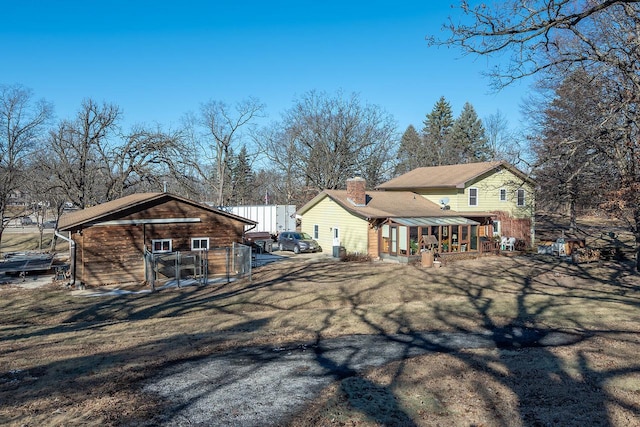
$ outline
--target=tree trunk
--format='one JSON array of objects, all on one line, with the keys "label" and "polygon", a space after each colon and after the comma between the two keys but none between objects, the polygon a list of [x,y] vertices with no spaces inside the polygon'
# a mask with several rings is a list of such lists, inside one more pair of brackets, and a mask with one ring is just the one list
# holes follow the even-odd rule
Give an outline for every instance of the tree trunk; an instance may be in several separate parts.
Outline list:
[{"label": "tree trunk", "polygon": [[640,273],[640,206],[636,205],[637,206],[633,209],[634,219],[634,225],[635,249],[635,265],[636,271]]},{"label": "tree trunk", "polygon": [[570,218],[569,229],[569,233],[574,234],[576,234],[575,233],[577,229],[577,223],[576,202],[574,197],[572,196],[570,201],[569,204],[569,214]]}]

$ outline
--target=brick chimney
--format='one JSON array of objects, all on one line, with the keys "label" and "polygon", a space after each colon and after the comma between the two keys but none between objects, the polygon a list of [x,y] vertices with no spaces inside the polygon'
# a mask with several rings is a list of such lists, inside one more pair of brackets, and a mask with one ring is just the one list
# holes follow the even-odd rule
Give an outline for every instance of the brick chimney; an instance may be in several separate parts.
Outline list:
[{"label": "brick chimney", "polygon": [[350,202],[357,206],[366,206],[366,179],[359,177],[352,178],[347,179],[346,183],[347,189],[347,197]]}]

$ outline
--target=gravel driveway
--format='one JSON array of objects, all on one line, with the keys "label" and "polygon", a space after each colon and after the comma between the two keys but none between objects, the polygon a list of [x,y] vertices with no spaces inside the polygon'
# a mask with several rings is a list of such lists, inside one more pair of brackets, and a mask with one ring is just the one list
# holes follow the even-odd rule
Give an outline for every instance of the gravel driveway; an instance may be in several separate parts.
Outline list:
[{"label": "gravel driveway", "polygon": [[144,387],[145,391],[158,395],[171,402],[162,425],[181,426],[205,425],[264,426],[282,424],[305,404],[317,396],[319,392],[333,381],[354,376],[367,369],[429,352],[449,352],[467,348],[514,348],[530,346],[562,345],[576,342],[583,338],[580,334],[566,332],[508,327],[479,334],[463,333],[419,333],[408,335],[361,335],[342,337],[290,348],[245,348],[174,366],[162,372]]}]

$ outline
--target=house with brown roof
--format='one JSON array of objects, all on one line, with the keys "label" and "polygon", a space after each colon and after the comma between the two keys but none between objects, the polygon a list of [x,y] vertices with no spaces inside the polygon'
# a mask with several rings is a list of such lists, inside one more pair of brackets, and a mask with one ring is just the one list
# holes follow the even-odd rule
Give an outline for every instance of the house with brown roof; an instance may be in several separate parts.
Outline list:
[{"label": "house with brown roof", "polygon": [[324,190],[299,210],[303,231],[314,237],[323,248],[343,248],[350,253],[366,254],[374,258],[407,261],[419,257],[419,251],[428,245],[440,253],[465,252],[479,252],[493,246],[487,244],[502,232],[517,238],[525,245],[530,245],[533,226],[533,182],[516,169],[504,162],[486,162],[473,164],[445,166],[433,168],[420,168],[380,185],[377,190],[366,190],[366,180],[359,178],[348,179],[346,190]]},{"label": "house with brown roof", "polygon": [[[71,248],[71,266],[72,282],[81,285],[97,285],[132,282],[144,282],[147,277],[145,255],[170,254],[182,251],[191,252],[206,251],[208,257],[212,255],[209,249],[227,247],[241,242],[246,225],[255,225],[255,222],[169,193],[141,193],[127,196],[105,203],[63,215],[58,222],[58,234],[64,236],[66,232]],[[210,269],[215,268],[215,260],[208,260]]]},{"label": "house with brown roof", "polygon": [[411,191],[433,202],[467,216],[479,213],[491,215],[493,230],[481,230],[481,235],[514,237],[520,246],[531,247],[535,236],[535,182],[524,173],[505,161],[495,161],[430,167],[420,167],[380,185],[376,189],[387,191]]}]

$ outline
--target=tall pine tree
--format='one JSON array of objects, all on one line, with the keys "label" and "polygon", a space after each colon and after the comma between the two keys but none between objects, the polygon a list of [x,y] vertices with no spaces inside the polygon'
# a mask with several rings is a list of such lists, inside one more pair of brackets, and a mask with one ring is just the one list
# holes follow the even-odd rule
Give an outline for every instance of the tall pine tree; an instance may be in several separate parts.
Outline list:
[{"label": "tall pine tree", "polygon": [[418,167],[425,166],[424,157],[425,150],[423,140],[413,125],[409,125],[401,138],[400,146],[398,150],[397,161],[394,171],[394,177],[408,172]]},{"label": "tall pine tree", "polygon": [[452,110],[448,101],[442,95],[424,121],[423,136],[425,144],[424,155],[424,166],[435,166],[456,163],[452,160],[450,146],[450,135],[454,122]]},{"label": "tall pine tree", "polygon": [[489,160],[494,156],[488,142],[482,121],[479,119],[473,106],[468,102],[464,104],[461,114],[454,122],[450,135],[452,155],[450,159],[456,163],[468,163]]},{"label": "tall pine tree", "polygon": [[254,192],[253,178],[254,176],[249,160],[246,148],[243,144],[237,156],[233,156],[230,171],[232,187],[232,204],[239,205],[253,204],[256,203],[256,198]]}]

